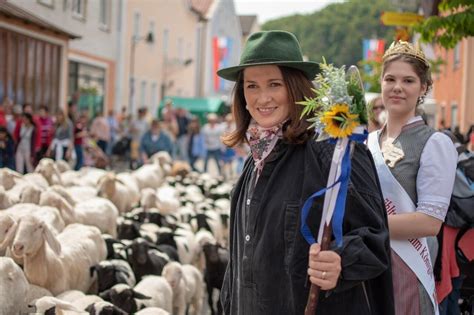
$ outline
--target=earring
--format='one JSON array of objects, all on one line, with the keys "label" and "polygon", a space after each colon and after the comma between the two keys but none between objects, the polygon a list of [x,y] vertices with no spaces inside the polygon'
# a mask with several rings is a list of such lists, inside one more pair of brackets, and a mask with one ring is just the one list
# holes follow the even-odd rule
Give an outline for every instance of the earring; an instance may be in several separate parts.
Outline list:
[{"label": "earring", "polygon": [[250,110],[249,109],[248,105],[245,106],[246,110]]}]

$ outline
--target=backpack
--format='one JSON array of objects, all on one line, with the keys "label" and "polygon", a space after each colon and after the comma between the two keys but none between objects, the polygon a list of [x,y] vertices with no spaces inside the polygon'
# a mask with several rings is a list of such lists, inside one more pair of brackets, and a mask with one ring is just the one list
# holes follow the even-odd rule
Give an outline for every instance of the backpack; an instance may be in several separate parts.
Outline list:
[{"label": "backpack", "polygon": [[457,167],[453,191],[445,222],[449,226],[457,228],[474,227],[474,153],[461,153]]}]

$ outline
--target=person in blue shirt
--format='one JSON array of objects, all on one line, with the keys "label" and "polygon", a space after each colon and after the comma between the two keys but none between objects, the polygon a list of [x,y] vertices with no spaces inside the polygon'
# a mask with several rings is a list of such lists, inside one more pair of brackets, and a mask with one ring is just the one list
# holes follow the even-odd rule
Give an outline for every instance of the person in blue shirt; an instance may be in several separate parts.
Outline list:
[{"label": "person in blue shirt", "polygon": [[6,167],[15,170],[15,147],[14,142],[12,137],[9,133],[6,127],[0,125],[0,168]]},{"label": "person in blue shirt", "polygon": [[141,139],[140,144],[140,153],[143,163],[147,163],[149,158],[154,154],[160,151],[166,151],[171,155],[173,151],[173,144],[171,138],[164,132],[162,130],[160,126],[160,122],[157,120],[153,120],[149,131],[145,133]]}]

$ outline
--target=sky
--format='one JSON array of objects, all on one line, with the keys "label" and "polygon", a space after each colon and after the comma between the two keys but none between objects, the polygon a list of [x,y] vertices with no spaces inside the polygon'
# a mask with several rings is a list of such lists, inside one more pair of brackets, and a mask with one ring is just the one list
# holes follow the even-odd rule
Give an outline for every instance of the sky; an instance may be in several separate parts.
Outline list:
[{"label": "sky", "polygon": [[308,14],[321,9],[330,3],[337,2],[342,2],[335,0],[258,0],[234,0],[236,11],[238,15],[257,15],[259,23],[262,24],[269,20],[285,16],[296,14]]}]

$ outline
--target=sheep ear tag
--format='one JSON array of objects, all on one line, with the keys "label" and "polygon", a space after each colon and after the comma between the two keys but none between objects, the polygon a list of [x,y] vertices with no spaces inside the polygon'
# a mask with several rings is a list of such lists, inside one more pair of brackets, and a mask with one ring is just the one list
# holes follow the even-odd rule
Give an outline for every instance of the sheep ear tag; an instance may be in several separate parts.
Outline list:
[{"label": "sheep ear tag", "polygon": [[382,153],[385,161],[390,168],[394,168],[397,162],[401,161],[405,156],[404,151],[400,148],[391,143],[387,143],[389,144],[385,144],[382,150]]}]

